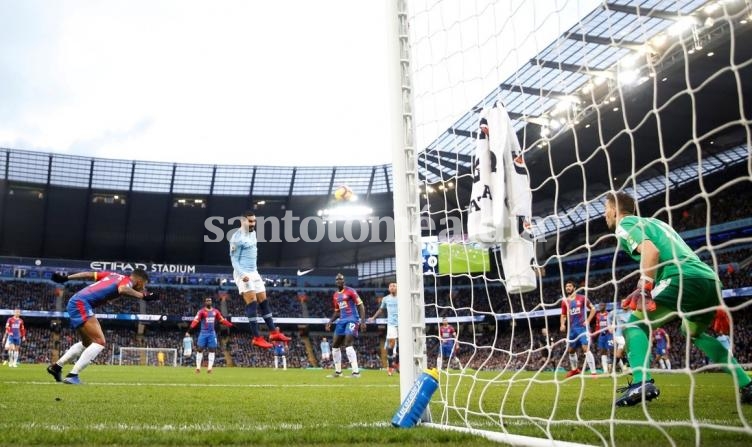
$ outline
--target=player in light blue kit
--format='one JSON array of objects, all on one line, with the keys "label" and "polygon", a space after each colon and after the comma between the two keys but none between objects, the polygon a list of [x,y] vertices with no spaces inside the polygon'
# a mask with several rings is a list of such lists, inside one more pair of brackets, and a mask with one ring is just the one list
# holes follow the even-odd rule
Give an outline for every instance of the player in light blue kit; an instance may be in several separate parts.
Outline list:
[{"label": "player in light blue kit", "polygon": [[628,309],[623,309],[618,305],[615,310],[612,311],[614,326],[614,342],[615,346],[614,363],[613,371],[615,372],[615,367],[619,366],[621,373],[629,373],[629,368],[625,366],[624,361],[625,355],[625,347],[626,343],[623,333],[624,328],[631,317],[632,311]]},{"label": "player in light blue kit", "polygon": [[264,283],[257,269],[257,250],[256,217],[254,211],[246,211],[241,218],[241,226],[232,236],[230,242],[230,258],[234,270],[233,275],[235,283],[246,304],[245,312],[249,320],[252,337],[252,345],[265,349],[272,348],[272,344],[267,341],[260,333],[257,320],[257,311],[260,310],[263,318],[270,332],[269,340],[276,341],[290,342],[290,338],[281,333],[275,325],[270,306],[267,297]]},{"label": "player in light blue kit", "polygon": [[320,343],[321,359],[321,368],[327,368],[331,360],[331,346],[328,341],[326,337],[323,337]]},{"label": "player in light blue kit", "polygon": [[184,337],[183,340],[183,356],[187,359],[188,359],[192,356],[193,346],[193,340],[189,332],[186,332]]},{"label": "player in light blue kit", "polygon": [[398,343],[398,309],[397,284],[393,282],[389,284],[389,294],[383,298],[379,307],[372,317],[368,319],[368,323],[373,323],[375,319],[379,317],[385,309],[387,313],[387,331],[386,336],[387,348],[388,370],[387,372],[389,376],[393,375]]}]

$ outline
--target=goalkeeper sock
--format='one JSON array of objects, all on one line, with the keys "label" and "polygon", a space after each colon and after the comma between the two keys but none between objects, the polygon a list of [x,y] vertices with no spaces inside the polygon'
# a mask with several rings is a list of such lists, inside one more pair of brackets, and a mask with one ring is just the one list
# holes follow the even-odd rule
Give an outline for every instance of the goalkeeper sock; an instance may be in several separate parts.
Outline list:
[{"label": "goalkeeper sock", "polygon": [[84,351],[84,347],[81,341],[73,345],[66,351],[64,355],[60,357],[56,364],[62,367],[66,363],[74,358],[76,358]]},{"label": "goalkeeper sock", "polygon": [[201,367],[201,366],[203,359],[203,352],[200,352],[196,354],[196,368],[198,371]]},{"label": "goalkeeper sock", "polygon": [[342,369],[341,366],[342,357],[341,353],[340,348],[332,348],[332,357],[334,362],[335,372],[340,374]]},{"label": "goalkeeper sock", "polygon": [[602,368],[604,373],[608,373],[609,371],[609,367],[608,356],[606,355],[601,355]]},{"label": "goalkeeper sock", "polygon": [[595,358],[594,357],[591,351],[586,351],[585,356],[586,362],[592,374],[596,374]]},{"label": "goalkeeper sock", "polygon": [[268,300],[263,300],[265,301],[260,302],[258,306],[264,320],[270,332],[275,330],[276,328],[274,321],[272,317],[272,312]]},{"label": "goalkeeper sock", "polygon": [[353,346],[350,346],[346,347],[346,353],[353,373],[359,373],[359,369],[357,359],[357,355],[355,350]]},{"label": "goalkeeper sock", "polygon": [[257,307],[258,305],[256,301],[247,304],[245,310],[246,315],[249,319],[250,329],[252,336],[256,337],[260,336],[260,334],[257,319]]},{"label": "goalkeeper sock", "polygon": [[104,348],[104,346],[96,343],[91,343],[81,354],[79,359],[74,365],[70,373],[76,375],[77,375],[90,364]]},{"label": "goalkeeper sock", "polygon": [[578,368],[578,360],[577,355],[576,353],[573,353],[569,354],[569,359],[571,367],[571,370],[574,370]]},{"label": "goalkeeper sock", "polygon": [[714,363],[720,364],[723,370],[735,376],[740,388],[742,388],[752,382],[752,380],[740,366],[734,357],[730,355],[729,351],[716,339],[703,332],[699,337],[692,338],[692,342],[696,346]]},{"label": "goalkeeper sock", "polygon": [[648,381],[652,378],[647,370],[648,347],[649,343],[647,332],[647,327],[643,324],[634,324],[641,321],[642,318],[633,314],[630,318],[627,327],[624,328],[623,332],[626,342],[629,347],[627,354],[629,363],[632,368],[633,380],[634,383],[639,383],[643,381]]},{"label": "goalkeeper sock", "polygon": [[214,352],[210,352],[208,355],[208,359],[207,370],[211,370],[213,367],[213,366],[215,359],[215,354]]}]

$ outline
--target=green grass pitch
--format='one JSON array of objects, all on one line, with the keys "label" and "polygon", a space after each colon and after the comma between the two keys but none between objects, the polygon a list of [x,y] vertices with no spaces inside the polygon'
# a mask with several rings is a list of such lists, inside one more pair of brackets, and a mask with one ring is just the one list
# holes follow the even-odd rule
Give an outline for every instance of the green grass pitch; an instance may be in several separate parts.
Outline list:
[{"label": "green grass pitch", "polygon": [[[324,446],[345,445],[500,445],[475,436],[423,427],[397,430],[388,424],[399,403],[399,377],[389,377],[382,371],[364,371],[362,379],[327,379],[328,370],[218,368],[210,375],[196,375],[192,368],[91,366],[81,375],[86,385],[72,386],[55,383],[45,370],[45,365],[22,365],[18,368],[0,367],[0,445],[247,445]],[[500,376],[492,372],[471,372],[478,380],[456,375],[443,376],[442,391],[435,394],[434,400],[445,399],[451,404],[446,416],[459,426],[470,420],[473,427],[498,431],[499,412],[504,411],[503,428],[510,433],[542,436],[546,428],[562,440],[602,445],[655,447],[666,445],[695,445],[698,437],[701,445],[752,446],[752,429],[743,425],[752,419],[752,406],[736,407],[730,376],[723,374],[695,374],[694,394],[687,374],[660,375],[655,378],[663,394],[646,407],[612,409],[611,398],[615,382],[607,377],[583,377],[555,383],[553,373],[522,373],[515,375],[515,385],[504,384],[512,375]],[[441,416],[441,406],[433,404],[434,420]],[[691,420],[708,426],[694,429]],[[651,421],[658,421],[661,428],[655,428]],[[690,412],[690,398],[695,412]]]}]

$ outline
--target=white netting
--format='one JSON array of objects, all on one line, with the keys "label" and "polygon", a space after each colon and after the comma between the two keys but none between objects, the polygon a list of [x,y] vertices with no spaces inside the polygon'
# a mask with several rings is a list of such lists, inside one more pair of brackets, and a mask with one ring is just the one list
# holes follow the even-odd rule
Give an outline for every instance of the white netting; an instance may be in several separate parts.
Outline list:
[{"label": "white netting", "polygon": [[[670,445],[700,444],[711,440],[752,442],[751,407],[740,402],[735,379],[722,373],[683,336],[676,321],[665,326],[672,342],[668,353],[673,369],[665,372],[658,358],[650,364],[662,394],[650,403],[629,408],[613,407],[629,377],[620,371],[604,373],[600,354],[613,366],[614,347],[600,353],[592,342],[598,379],[587,374],[564,378],[571,364],[558,323],[566,281],[571,279],[592,302],[614,309],[634,288],[639,277],[638,266],[617,250],[615,238],[603,221],[605,192],[623,190],[638,199],[640,214],[667,221],[703,260],[720,273],[725,299],[720,307],[732,311],[731,338],[738,359],[744,364],[752,363],[752,320],[750,264],[752,259],[752,207],[748,192],[752,182],[750,100],[752,68],[750,1],[596,0],[512,0],[492,2],[441,0],[407,1],[410,44],[411,83],[413,120],[418,156],[425,261],[424,269],[428,365],[436,364],[440,351],[439,325],[445,316],[457,333],[456,363],[444,357],[438,397],[434,397],[433,422],[441,426],[605,445],[645,442]],[[507,293],[504,273],[516,262],[503,242],[488,248],[471,244],[468,235],[469,209],[486,197],[473,184],[485,162],[476,158],[482,117],[488,117],[497,101],[508,113],[522,152],[505,174],[523,169],[532,191],[532,214],[518,219],[509,200],[497,200],[492,207],[506,207],[495,218],[490,212],[485,231],[500,242],[529,230],[536,238],[533,269],[538,289],[527,293]],[[524,444],[534,441],[507,437],[505,441]],[[580,351],[576,362],[584,370],[584,358]],[[487,162],[502,164],[503,153]],[[492,128],[489,156],[495,154]]]},{"label": "white netting", "polygon": [[130,347],[121,347],[119,350],[118,361],[118,365],[164,366],[178,366],[177,355],[177,349],[173,348],[152,348]]}]

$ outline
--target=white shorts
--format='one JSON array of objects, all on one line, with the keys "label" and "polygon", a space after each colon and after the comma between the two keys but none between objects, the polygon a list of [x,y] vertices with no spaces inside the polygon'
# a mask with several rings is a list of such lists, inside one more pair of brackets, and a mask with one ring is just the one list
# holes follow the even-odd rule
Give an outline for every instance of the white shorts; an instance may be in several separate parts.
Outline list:
[{"label": "white shorts", "polygon": [[330,353],[323,353],[321,354],[321,358],[323,361],[327,361],[330,360]]},{"label": "white shorts", "polygon": [[614,340],[616,347],[617,351],[619,349],[624,349],[625,345],[625,339],[623,335],[619,335],[621,336],[614,336]]},{"label": "white shorts", "polygon": [[266,292],[264,282],[258,272],[252,272],[247,274],[249,279],[246,283],[242,280],[242,276],[237,274],[235,271],[233,274],[236,285],[241,295],[247,292],[254,292],[258,294]]},{"label": "white shorts", "polygon": [[398,326],[387,325],[387,331],[386,336],[387,340],[392,339],[397,339],[398,337]]}]

